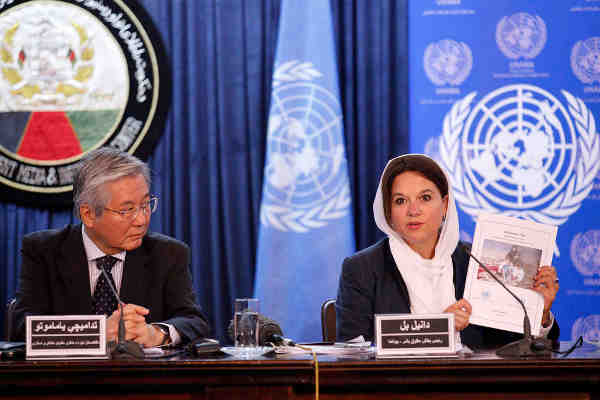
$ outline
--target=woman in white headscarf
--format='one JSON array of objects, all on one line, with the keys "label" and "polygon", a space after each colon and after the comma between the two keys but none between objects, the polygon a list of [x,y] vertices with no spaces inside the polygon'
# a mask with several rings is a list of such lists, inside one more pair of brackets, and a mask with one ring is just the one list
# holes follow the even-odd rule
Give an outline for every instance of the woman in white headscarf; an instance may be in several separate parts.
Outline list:
[{"label": "woman in white headscarf", "polygon": [[[408,154],[389,161],[382,175],[373,206],[375,222],[380,230],[387,234],[386,238],[346,259],[343,265],[336,305],[338,340],[348,340],[361,335],[367,340],[373,340],[374,314],[409,313],[453,313],[455,317],[455,327],[463,343],[473,348],[495,347],[518,339],[522,335],[468,324],[472,306],[462,297],[464,289],[469,259],[465,249],[469,249],[470,245],[459,241],[458,217],[451,187],[448,183],[447,175],[433,159],[421,154]],[[542,294],[545,300],[542,334],[556,341],[559,336],[559,328],[551,313],[550,308],[558,290],[558,281],[554,267],[546,266],[540,268],[534,280],[534,289]]]}]

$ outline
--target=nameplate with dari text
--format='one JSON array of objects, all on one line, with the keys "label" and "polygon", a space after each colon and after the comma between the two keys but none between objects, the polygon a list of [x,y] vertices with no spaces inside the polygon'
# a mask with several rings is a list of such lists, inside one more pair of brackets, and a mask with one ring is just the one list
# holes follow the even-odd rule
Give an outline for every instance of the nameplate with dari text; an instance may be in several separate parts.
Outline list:
[{"label": "nameplate with dari text", "polygon": [[411,357],[451,357],[456,356],[455,343],[454,314],[375,314],[376,356],[380,358]]},{"label": "nameplate with dari text", "polygon": [[69,315],[65,316],[26,316],[26,359],[103,359],[108,358],[106,342],[106,315]]}]

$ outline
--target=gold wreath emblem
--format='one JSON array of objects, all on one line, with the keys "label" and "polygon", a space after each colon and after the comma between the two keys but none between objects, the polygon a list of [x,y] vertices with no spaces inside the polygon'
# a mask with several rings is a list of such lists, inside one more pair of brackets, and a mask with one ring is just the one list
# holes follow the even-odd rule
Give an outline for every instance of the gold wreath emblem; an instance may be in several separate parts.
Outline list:
[{"label": "gold wreath emblem", "polygon": [[[27,55],[22,49],[15,49],[14,41],[14,37],[19,28],[19,24],[17,23],[8,29],[4,35],[0,48],[0,60],[2,65],[1,72],[4,79],[9,82],[11,86],[15,87],[10,94],[21,96],[27,99],[31,99],[36,94],[41,93],[40,87],[36,84],[32,84],[28,83],[21,85],[23,78],[20,72],[22,68]],[[73,28],[75,29],[79,37],[80,51],[79,61],[76,52],[70,49],[68,53],[69,59],[73,67],[83,61],[83,65],[79,65],[75,74],[74,80],[83,83],[87,81],[92,77],[94,70],[93,66],[88,63],[94,59],[94,50],[89,41],[89,37],[85,29],[76,23],[72,23]],[[66,83],[58,83],[54,93],[61,93],[67,97],[85,93],[85,89]],[[18,52],[16,57],[13,56],[17,50]]]}]

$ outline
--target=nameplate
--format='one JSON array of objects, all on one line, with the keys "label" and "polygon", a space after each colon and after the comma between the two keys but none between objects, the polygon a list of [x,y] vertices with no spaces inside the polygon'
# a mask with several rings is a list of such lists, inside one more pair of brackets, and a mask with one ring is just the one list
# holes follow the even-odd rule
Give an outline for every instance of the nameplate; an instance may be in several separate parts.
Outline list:
[{"label": "nameplate", "polygon": [[106,315],[70,315],[66,316],[26,316],[26,359],[85,359],[108,358],[106,342]]},{"label": "nameplate", "polygon": [[376,356],[380,358],[411,357],[417,356],[422,357],[456,357],[455,341],[454,314],[375,314]]}]

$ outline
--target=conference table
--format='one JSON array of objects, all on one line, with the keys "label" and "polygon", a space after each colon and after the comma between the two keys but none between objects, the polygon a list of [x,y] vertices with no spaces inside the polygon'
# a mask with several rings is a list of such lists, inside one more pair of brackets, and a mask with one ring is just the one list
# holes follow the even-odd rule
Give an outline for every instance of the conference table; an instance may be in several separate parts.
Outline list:
[{"label": "conference table", "polygon": [[[320,399],[472,399],[484,397],[489,400],[502,399],[600,399],[600,349],[587,343],[566,356],[556,354],[543,357],[512,359],[499,358],[492,352],[479,352],[454,358],[439,358],[377,359],[368,354],[350,355],[320,354],[315,361],[311,353],[288,355],[268,354],[247,359],[221,353],[200,357],[182,353],[163,358],[136,360],[119,360],[1,361],[0,366],[0,398],[23,399],[118,399],[315,399],[317,390]],[[561,351],[572,343],[562,342]]]}]

